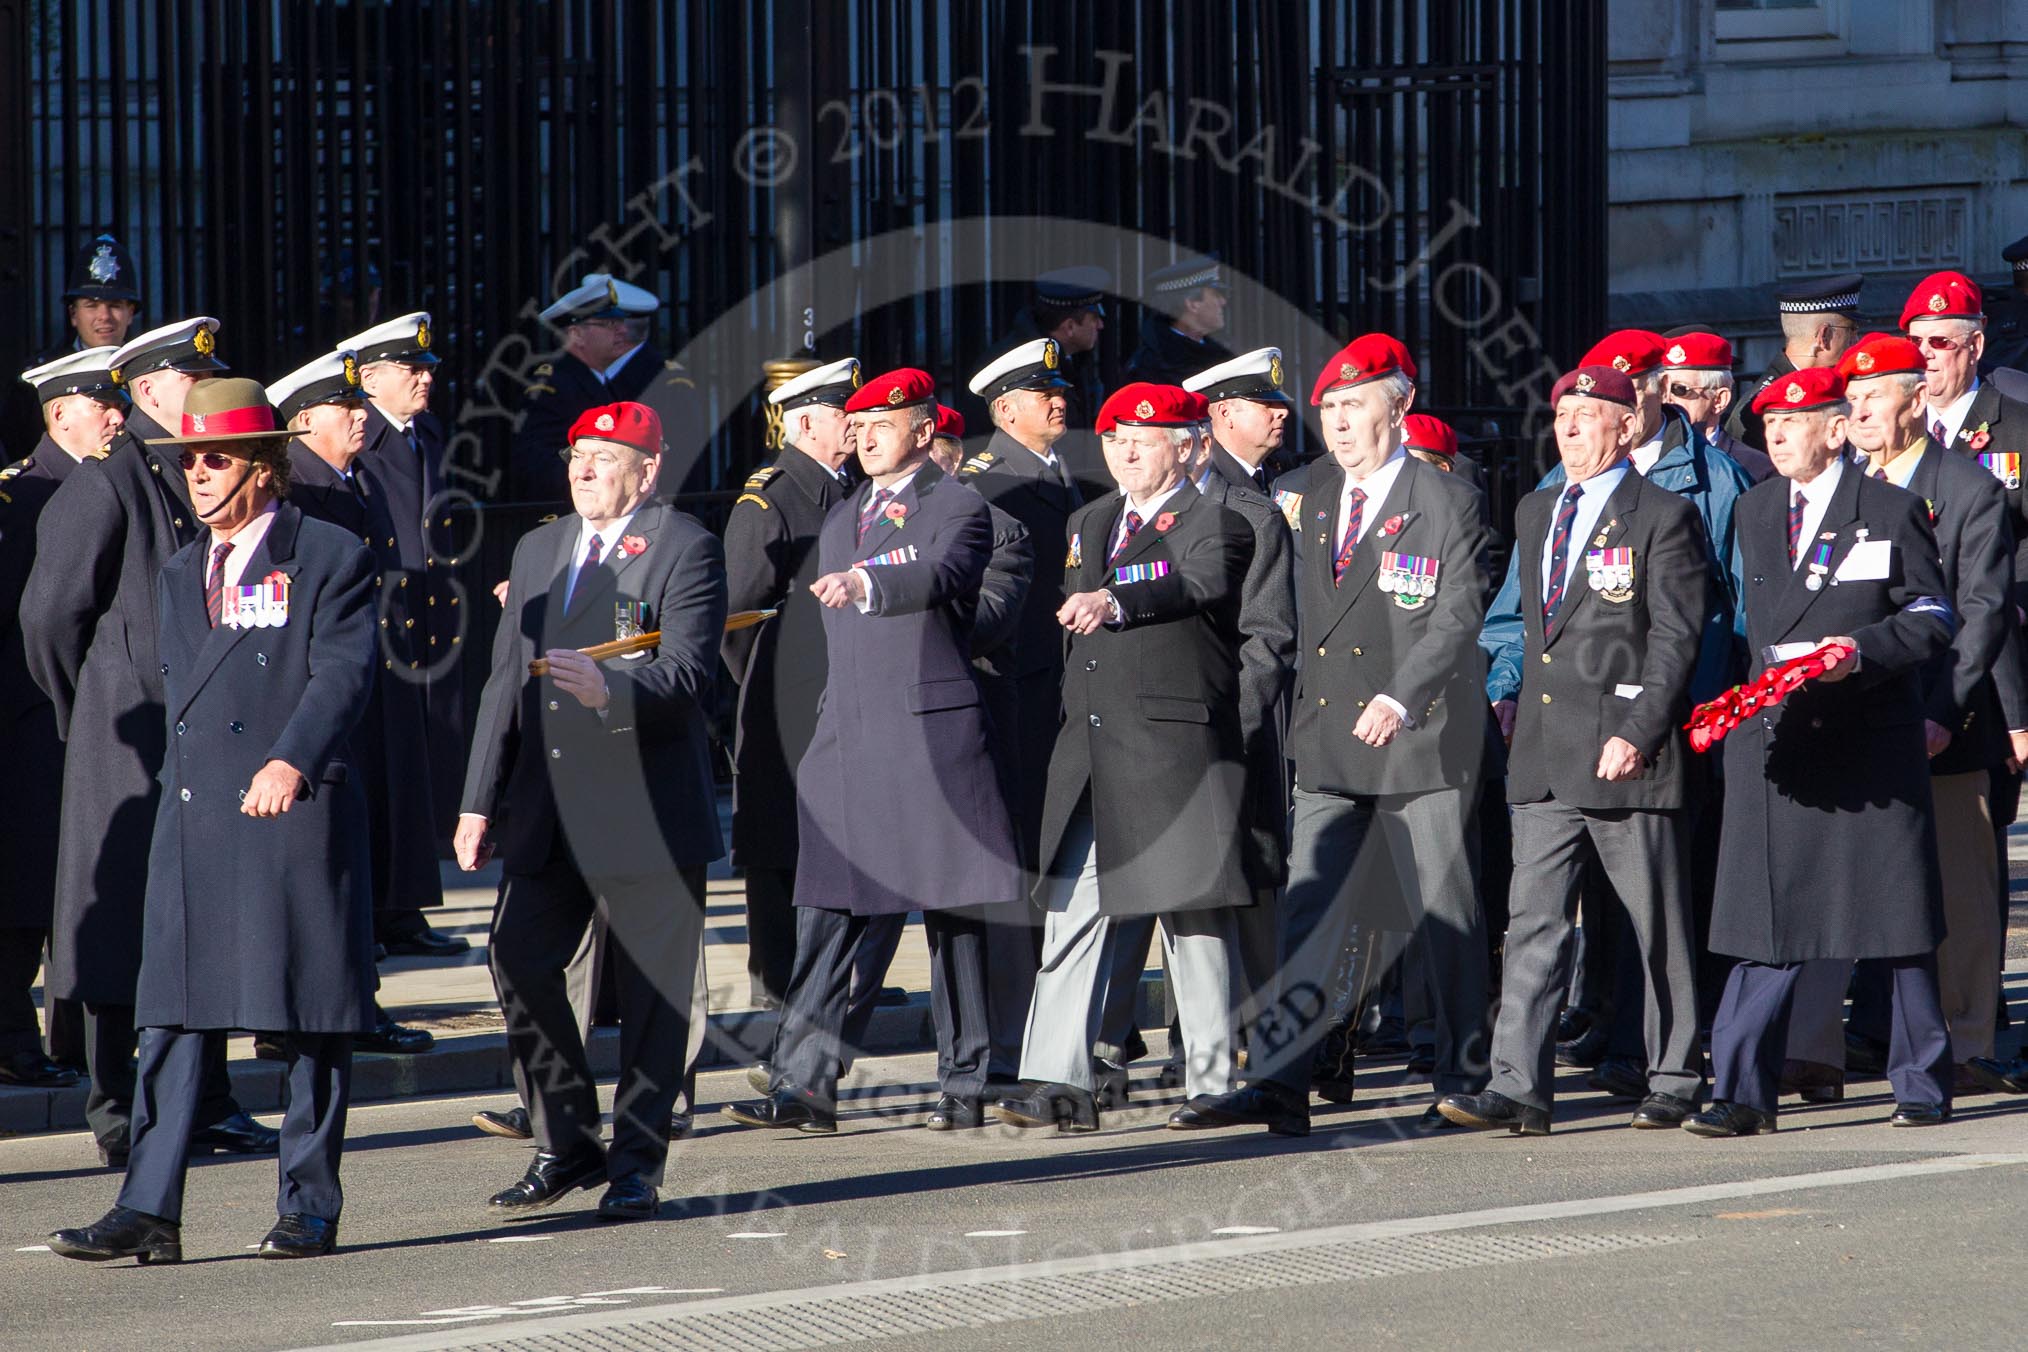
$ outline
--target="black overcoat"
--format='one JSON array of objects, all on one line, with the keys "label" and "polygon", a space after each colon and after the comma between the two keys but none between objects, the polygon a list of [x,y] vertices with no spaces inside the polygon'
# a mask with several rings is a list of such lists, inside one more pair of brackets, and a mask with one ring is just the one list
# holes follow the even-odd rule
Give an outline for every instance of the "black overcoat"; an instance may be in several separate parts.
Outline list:
[{"label": "black overcoat", "polygon": [[40,549],[22,604],[23,643],[30,672],[52,702],[59,733],[66,741],[52,953],[45,986],[52,996],[121,1006],[133,1003],[141,956],[142,912],[148,877],[147,849],[155,819],[164,749],[163,684],[157,649],[156,580],[167,560],[199,533],[172,448],[148,448],[142,441],[168,434],[135,409],[103,459],[85,462],[67,477],[44,510],[38,538],[64,541],[63,549]]},{"label": "black overcoat", "polygon": [[[1861,667],[1842,682],[1805,687],[1768,713],[1749,717],[1722,742],[1726,783],[1718,874],[1709,944],[1717,952],[1767,963],[1915,955],[1933,950],[1944,932],[1924,723],[1921,665],[1947,649],[1954,626],[1936,546],[1922,500],[1847,465],[1808,551],[1827,544],[1831,551],[1822,585],[1809,589],[1807,567],[1790,568],[1787,533],[1790,481],[1777,476],[1750,490],[1739,502],[1737,535],[1747,581],[1746,618],[1752,678],[1767,667],[1768,646],[1849,635],[1857,640]],[[1861,540],[1890,547],[1884,578],[1839,578],[1847,560]]]},{"label": "black overcoat", "polygon": [[[6,823],[10,844],[5,871],[0,871],[0,927],[46,929],[51,923],[57,871],[59,808],[64,770],[64,744],[58,733],[51,701],[30,676],[19,623],[0,628],[0,767],[0,820]],[[0,611],[17,614],[37,551],[38,529],[44,506],[79,463],[45,436],[28,456],[0,471]]]},{"label": "black overcoat", "polygon": [[[708,863],[724,855],[710,761],[708,711],[713,703],[726,608],[725,568],[721,543],[693,518],[651,501],[636,512],[592,578],[565,604],[567,581],[583,523],[574,512],[539,527],[520,540],[511,565],[509,599],[493,648],[492,667],[479,706],[461,810],[491,819],[502,864],[509,874],[532,875],[566,851],[583,876],[660,874]],[[611,699],[603,719],[545,678],[529,675],[528,662],[552,648],[580,649],[615,639],[623,619],[663,636],[654,652],[607,659],[602,665]]]},{"label": "black overcoat", "polygon": [[[336,1033],[368,1031],[374,1026],[371,903],[364,795],[350,771],[349,743],[370,697],[374,659],[372,558],[356,538],[283,502],[239,579],[248,587],[280,574],[288,580],[286,621],[265,627],[210,626],[204,602],[209,535],[183,548],[165,566],[156,585],[168,748],[148,865],[148,889],[135,1019],[138,1026]],[[245,789],[269,760],[280,760],[303,774],[306,788],[282,815],[261,820],[240,811]]]},{"label": "black overcoat", "polygon": [[931,464],[923,464],[889,505],[901,519],[882,518],[859,541],[856,522],[865,487],[834,506],[819,538],[819,576],[865,564],[873,583],[873,610],[864,614],[854,605],[824,611],[829,675],[813,738],[798,768],[799,853],[794,903],[871,916],[1015,902],[1023,893],[1010,822],[988,743],[987,719],[969,649],[977,598],[991,552],[991,516],[984,499]]},{"label": "black overcoat", "polygon": [[1073,593],[1111,589],[1124,622],[1069,640],[1064,690],[1065,716],[1050,759],[1040,858],[1051,868],[1077,806],[1089,794],[1101,911],[1112,916],[1147,915],[1248,904],[1253,898],[1244,866],[1247,764],[1241,727],[1240,612],[1255,533],[1246,519],[1208,500],[1185,483],[1132,538],[1115,560],[1107,557],[1126,502],[1118,493],[1084,507],[1071,519],[1073,567],[1066,576]]}]

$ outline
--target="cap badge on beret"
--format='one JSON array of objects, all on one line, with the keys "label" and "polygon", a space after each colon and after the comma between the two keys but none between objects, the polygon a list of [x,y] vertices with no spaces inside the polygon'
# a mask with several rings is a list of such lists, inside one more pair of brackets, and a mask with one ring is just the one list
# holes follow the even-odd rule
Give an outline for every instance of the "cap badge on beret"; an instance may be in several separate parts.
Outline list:
[{"label": "cap badge on beret", "polygon": [[356,358],[352,353],[346,353],[343,358],[343,375],[347,386],[357,386],[359,381]]},{"label": "cap badge on beret", "polygon": [[1269,368],[1269,379],[1271,384],[1278,389],[1282,387],[1282,366],[1281,359],[1278,354],[1270,359]]},{"label": "cap badge on beret", "polygon": [[1359,367],[1348,362],[1339,365],[1339,376],[1342,381],[1349,381],[1355,379],[1360,373]]},{"label": "cap badge on beret", "polygon": [[1624,354],[1613,356],[1611,364],[1615,369],[1623,373],[1631,372],[1632,363]]},{"label": "cap badge on beret", "polygon": [[885,400],[891,406],[899,406],[904,402],[905,396],[901,388],[897,385],[889,390]]},{"label": "cap badge on beret", "polygon": [[610,413],[599,415],[594,424],[597,430],[603,432],[609,432],[615,429],[615,420]]},{"label": "cap badge on beret", "polygon": [[1582,395],[1587,395],[1591,393],[1595,386],[1594,378],[1587,374],[1581,374],[1576,378],[1575,387],[1576,392]]},{"label": "cap badge on beret", "polygon": [[1058,345],[1052,340],[1043,345],[1042,360],[1045,369],[1055,370],[1059,363]]},{"label": "cap badge on beret", "polygon": [[1155,412],[1153,404],[1149,400],[1143,399],[1137,405],[1135,411],[1136,417],[1144,419],[1151,418]]},{"label": "cap badge on beret", "polygon": [[428,350],[431,344],[432,335],[428,322],[424,321],[418,325],[415,341],[418,348],[424,350]]},{"label": "cap badge on beret", "polygon": [[1854,355],[1854,365],[1857,370],[1862,372],[1871,371],[1875,365],[1875,358],[1871,352],[1862,351]]},{"label": "cap badge on beret", "polygon": [[1801,384],[1791,381],[1784,390],[1784,400],[1790,403],[1800,403],[1806,396],[1806,392]]},{"label": "cap badge on beret", "polygon": [[110,244],[99,244],[87,268],[88,275],[96,282],[103,284],[110,283],[119,274],[119,264],[114,255]]},{"label": "cap badge on beret", "polygon": [[1672,364],[1683,363],[1687,358],[1686,349],[1680,344],[1676,344],[1669,349],[1666,355],[1666,360]]},{"label": "cap badge on beret", "polygon": [[1941,313],[1947,308],[1948,302],[1942,291],[1932,292],[1927,304],[1928,309],[1933,313]]},{"label": "cap badge on beret", "polygon": [[215,349],[215,338],[211,330],[207,327],[200,326],[196,331],[192,340],[193,347],[200,356],[210,356]]}]

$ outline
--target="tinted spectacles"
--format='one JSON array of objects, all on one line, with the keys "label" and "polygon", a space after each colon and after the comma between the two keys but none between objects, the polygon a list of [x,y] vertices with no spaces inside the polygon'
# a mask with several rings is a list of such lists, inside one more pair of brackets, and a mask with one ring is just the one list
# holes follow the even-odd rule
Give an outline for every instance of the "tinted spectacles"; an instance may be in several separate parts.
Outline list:
[{"label": "tinted spectacles", "polygon": [[201,461],[207,469],[216,472],[222,472],[232,467],[235,462],[234,458],[224,453],[213,451],[200,454],[185,448],[177,455],[177,463],[186,472],[190,471]]},{"label": "tinted spectacles", "polygon": [[1672,382],[1668,385],[1667,390],[1670,395],[1677,399],[1707,399],[1715,395],[1715,390]]},{"label": "tinted spectacles", "polygon": [[1943,352],[1957,350],[1965,346],[1964,341],[1946,336],[1925,334],[1920,336],[1912,336],[1912,340],[1918,347]]},{"label": "tinted spectacles", "polygon": [[575,468],[588,460],[601,469],[611,469],[620,463],[621,457],[615,452],[606,450],[590,451],[571,448],[558,451],[559,456],[568,467]]}]

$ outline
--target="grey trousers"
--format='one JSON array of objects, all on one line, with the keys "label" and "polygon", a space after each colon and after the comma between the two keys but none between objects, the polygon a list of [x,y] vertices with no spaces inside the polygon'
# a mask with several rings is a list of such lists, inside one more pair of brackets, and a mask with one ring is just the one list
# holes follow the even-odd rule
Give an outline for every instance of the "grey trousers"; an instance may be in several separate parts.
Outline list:
[{"label": "grey trousers", "polygon": [[1490,1088],[1530,1107],[1549,1109],[1553,1096],[1555,1031],[1569,976],[1570,943],[1587,836],[1626,913],[1646,974],[1642,1029],[1648,1064],[1648,1090],[1697,1102],[1704,1084],[1698,1042],[1685,817],[1683,812],[1643,810],[1590,811],[1548,801],[1513,806],[1513,871],[1501,1003],[1494,1035]]},{"label": "grey trousers", "polygon": [[[607,953],[608,925],[603,913],[596,913],[564,970],[565,993],[578,1027],[580,1038],[587,1046],[592,1035],[601,984],[610,977]],[[703,943],[699,942],[692,988],[685,1070],[672,1111],[686,1115],[693,1114],[695,1073],[708,1027],[708,994]]]},{"label": "grey trousers", "polygon": [[1488,960],[1482,908],[1472,876],[1464,832],[1471,807],[1461,790],[1445,789],[1422,794],[1353,797],[1296,789],[1289,885],[1283,897],[1276,999],[1249,1033],[1249,1072],[1296,1091],[1307,1092],[1312,1055],[1329,1022],[1328,990],[1359,915],[1354,868],[1376,827],[1386,847],[1400,893],[1422,944],[1437,1033],[1434,1084],[1438,1093],[1475,1092],[1485,1085]]},{"label": "grey trousers", "polygon": [[[1044,895],[1047,901],[1042,960],[1028,1014],[1020,1071],[1021,1079],[1065,1084],[1088,1091],[1093,1087],[1091,1059],[1107,974],[1111,971],[1119,924],[1101,913],[1093,821],[1081,811],[1068,824]],[[1171,912],[1160,917],[1163,945],[1184,1039],[1186,1089],[1190,1095],[1226,1093],[1234,1087],[1232,973],[1237,937],[1231,908]]]}]

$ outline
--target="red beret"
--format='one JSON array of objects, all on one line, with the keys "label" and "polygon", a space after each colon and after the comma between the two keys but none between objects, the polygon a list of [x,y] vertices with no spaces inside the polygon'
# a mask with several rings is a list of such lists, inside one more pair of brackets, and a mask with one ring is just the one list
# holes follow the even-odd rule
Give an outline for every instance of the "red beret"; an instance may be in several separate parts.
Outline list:
[{"label": "red beret", "polygon": [[1876,333],[1867,335],[1843,354],[1835,369],[1845,382],[1898,373],[1923,374],[1926,369],[1926,362],[1921,350],[1916,343],[1897,335]]},{"label": "red beret", "polygon": [[1899,324],[1905,331],[1913,320],[1928,318],[1969,318],[1983,316],[1981,289],[1973,280],[1961,273],[1953,271],[1940,271],[1927,277],[1913,290],[1904,306]]},{"label": "red beret", "polygon": [[1773,412],[1801,412],[1825,407],[1843,401],[1845,397],[1845,380],[1836,367],[1817,367],[1794,372],[1767,385],[1752,401],[1752,411],[1758,414]]},{"label": "red beret", "polygon": [[1201,392],[1185,391],[1184,396],[1186,411],[1191,422],[1203,422],[1209,419],[1209,401]]},{"label": "red beret", "polygon": [[1630,376],[1638,376],[1653,370],[1662,364],[1667,344],[1659,335],[1650,331],[1635,329],[1623,329],[1609,334],[1592,347],[1579,362],[1579,367],[1594,366],[1609,366]]},{"label": "red beret", "polygon": [[1095,430],[1102,435],[1112,431],[1116,424],[1124,424],[1178,427],[1187,425],[1197,420],[1191,409],[1191,396],[1178,386],[1133,381],[1114,392],[1103,404],[1096,419]]},{"label": "red beret", "polygon": [[962,440],[965,435],[966,425],[963,415],[951,407],[938,404],[933,436],[952,438]]},{"label": "red beret", "polygon": [[627,445],[650,455],[659,455],[663,445],[661,420],[654,409],[636,402],[620,402],[590,408],[579,415],[568,431],[568,441],[573,444],[583,436]]},{"label": "red beret", "polygon": [[1566,394],[1591,398],[1622,405],[1630,409],[1635,406],[1636,396],[1630,376],[1610,365],[1593,364],[1578,367],[1562,376],[1552,388],[1550,403],[1553,409]]},{"label": "red beret", "polygon": [[1361,384],[1399,371],[1413,382],[1417,377],[1417,366],[1404,344],[1386,334],[1370,333],[1356,338],[1325,363],[1313,389],[1311,405],[1320,405],[1324,394],[1334,387]]},{"label": "red beret", "polygon": [[1409,413],[1403,421],[1403,441],[1405,446],[1440,454],[1446,457],[1455,457],[1458,449],[1456,433],[1448,424],[1429,414]]},{"label": "red beret", "polygon": [[1733,349],[1729,341],[1718,335],[1706,332],[1690,332],[1668,340],[1669,345],[1663,356],[1664,365],[1670,368],[1692,369],[1730,370],[1734,362]]},{"label": "red beret", "polygon": [[881,411],[931,401],[935,398],[934,380],[927,372],[913,368],[900,368],[869,380],[850,396],[844,406],[844,412]]}]

